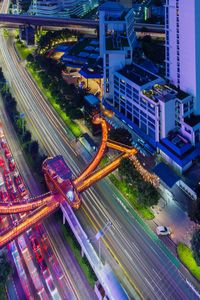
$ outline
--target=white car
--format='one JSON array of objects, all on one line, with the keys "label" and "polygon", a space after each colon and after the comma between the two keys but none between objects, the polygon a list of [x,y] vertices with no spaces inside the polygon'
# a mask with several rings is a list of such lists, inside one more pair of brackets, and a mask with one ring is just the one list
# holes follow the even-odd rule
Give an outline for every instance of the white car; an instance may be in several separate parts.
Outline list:
[{"label": "white car", "polygon": [[163,226],[158,226],[156,229],[157,236],[158,235],[170,235],[171,231],[169,227]]}]

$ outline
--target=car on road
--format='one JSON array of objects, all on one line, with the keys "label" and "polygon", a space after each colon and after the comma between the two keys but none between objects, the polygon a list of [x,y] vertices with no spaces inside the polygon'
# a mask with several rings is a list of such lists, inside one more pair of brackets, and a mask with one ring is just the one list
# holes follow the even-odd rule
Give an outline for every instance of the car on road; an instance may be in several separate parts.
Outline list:
[{"label": "car on road", "polygon": [[4,179],[2,173],[0,171],[0,186],[3,186],[4,184]]},{"label": "car on road", "polygon": [[5,202],[8,201],[9,197],[8,193],[5,188],[2,188],[0,191],[0,196],[1,200]]},{"label": "car on road", "polygon": [[46,280],[46,282],[47,286],[52,298],[57,300],[61,299],[57,289],[55,285],[54,284],[52,276],[50,275]]},{"label": "car on road", "polygon": [[12,184],[12,179],[10,173],[4,173],[5,179],[5,181],[9,183],[10,184]]},{"label": "car on road", "polygon": [[13,156],[9,157],[8,161],[9,169],[11,172],[14,171],[15,167],[16,167],[16,163],[13,157],[11,157]]},{"label": "car on road", "polygon": [[7,147],[7,142],[5,138],[2,138],[1,141],[1,146],[3,149]]},{"label": "car on road", "polygon": [[21,196],[25,196],[28,192],[23,184],[21,184],[18,186],[18,190]]},{"label": "car on road", "polygon": [[37,260],[39,264],[43,261],[44,258],[43,255],[40,244],[39,243],[39,242],[35,236],[32,236],[31,239],[31,245],[34,252]]},{"label": "car on road", "polygon": [[5,181],[7,189],[11,189],[13,186],[12,178],[11,178],[10,174],[6,174],[5,177]]},{"label": "car on road", "polygon": [[14,174],[14,181],[16,185],[18,185],[22,184],[22,179],[18,171],[17,170]]},{"label": "car on road", "polygon": [[171,231],[172,230],[168,227],[164,226],[157,226],[156,231],[157,235],[170,235]]},{"label": "car on road", "polygon": [[12,201],[15,201],[13,202],[18,201],[19,201],[19,195],[15,187],[12,187],[12,189],[10,193]]},{"label": "car on road", "polygon": [[60,279],[62,279],[64,276],[63,272],[58,262],[55,257],[52,259],[52,262],[53,268],[57,278]]},{"label": "car on road", "polygon": [[11,157],[11,153],[9,149],[6,147],[4,151],[5,156],[8,160],[9,157]]},{"label": "car on road", "polygon": [[45,272],[47,269],[48,268],[46,262],[43,260],[42,259],[39,263],[40,268],[42,272]]}]

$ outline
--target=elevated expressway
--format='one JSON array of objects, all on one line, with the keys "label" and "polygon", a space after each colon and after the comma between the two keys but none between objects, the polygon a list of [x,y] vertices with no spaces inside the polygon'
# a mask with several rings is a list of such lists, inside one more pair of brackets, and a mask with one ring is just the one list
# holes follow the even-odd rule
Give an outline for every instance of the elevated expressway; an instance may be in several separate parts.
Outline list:
[{"label": "elevated expressway", "polygon": [[[88,19],[70,18],[58,18],[45,16],[15,15],[11,15],[3,13],[1,14],[0,15],[0,22],[2,25],[6,25],[7,28],[22,25],[26,25],[41,26],[47,28],[69,28],[78,30],[80,28],[89,29],[87,30],[91,29],[95,30],[99,25],[99,21],[97,20]],[[163,34],[165,33],[165,29],[164,25],[160,24],[140,23],[135,23],[134,27],[136,32],[143,32],[147,31],[149,33],[159,33]],[[7,10],[3,10],[4,13]]]}]

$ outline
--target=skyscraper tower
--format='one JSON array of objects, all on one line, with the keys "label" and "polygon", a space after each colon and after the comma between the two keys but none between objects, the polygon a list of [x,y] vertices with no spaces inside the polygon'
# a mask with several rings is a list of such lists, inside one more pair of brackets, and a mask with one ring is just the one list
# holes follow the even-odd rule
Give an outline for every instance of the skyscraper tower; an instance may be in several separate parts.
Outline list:
[{"label": "skyscraper tower", "polygon": [[166,65],[166,76],[173,85],[190,94],[194,97],[194,112],[196,115],[200,115],[200,0],[166,0]]},{"label": "skyscraper tower", "polygon": [[113,94],[113,72],[122,68],[127,64],[131,64],[132,60],[132,53],[136,43],[136,36],[134,30],[134,14],[133,9],[125,9],[121,4],[114,2],[109,1],[100,6],[99,11],[99,35],[100,51],[100,55],[103,59],[104,75],[104,98],[112,98]]}]

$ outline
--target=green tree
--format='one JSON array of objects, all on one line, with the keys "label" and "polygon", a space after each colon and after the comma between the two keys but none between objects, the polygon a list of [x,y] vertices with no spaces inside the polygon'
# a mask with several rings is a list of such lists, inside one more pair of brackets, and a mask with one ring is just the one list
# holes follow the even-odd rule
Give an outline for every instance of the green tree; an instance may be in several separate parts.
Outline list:
[{"label": "green tree", "polygon": [[7,299],[6,288],[5,290],[5,285],[10,274],[12,269],[10,263],[9,263],[5,254],[1,254],[3,255],[0,255],[0,300],[5,300]]},{"label": "green tree", "polygon": [[200,198],[199,195],[196,201],[192,201],[190,208],[189,206],[189,210],[188,214],[191,220],[198,224],[200,224]]},{"label": "green tree", "polygon": [[34,56],[32,54],[28,54],[26,60],[31,63],[35,62],[34,61]]},{"label": "green tree", "polygon": [[36,157],[38,154],[39,149],[39,145],[37,141],[32,141],[29,145],[29,152],[32,156]]},{"label": "green tree", "polygon": [[138,191],[138,202],[144,206],[146,207],[150,207],[154,205],[157,205],[158,203],[159,198],[159,194],[156,188],[151,184],[142,180],[139,182],[138,183],[137,189]]},{"label": "green tree", "polygon": [[125,180],[129,185],[129,183],[133,183],[137,184],[141,177],[139,173],[135,168],[133,165],[132,161],[128,158],[125,158],[121,160],[118,170],[121,177],[125,179]]},{"label": "green tree", "polygon": [[109,133],[109,139],[113,140],[114,141],[127,145],[131,146],[132,140],[132,136],[131,134],[127,129],[123,128],[118,128],[116,129],[112,128]]},{"label": "green tree", "polygon": [[24,143],[29,142],[31,141],[31,132],[28,130],[26,130],[23,137],[23,142],[26,142]]},{"label": "green tree", "polygon": [[200,229],[197,229],[193,234],[191,242],[192,250],[194,258],[198,266],[199,265],[200,267]]},{"label": "green tree", "polygon": [[5,285],[4,284],[0,282],[0,300],[7,300],[7,293],[6,295]]}]

